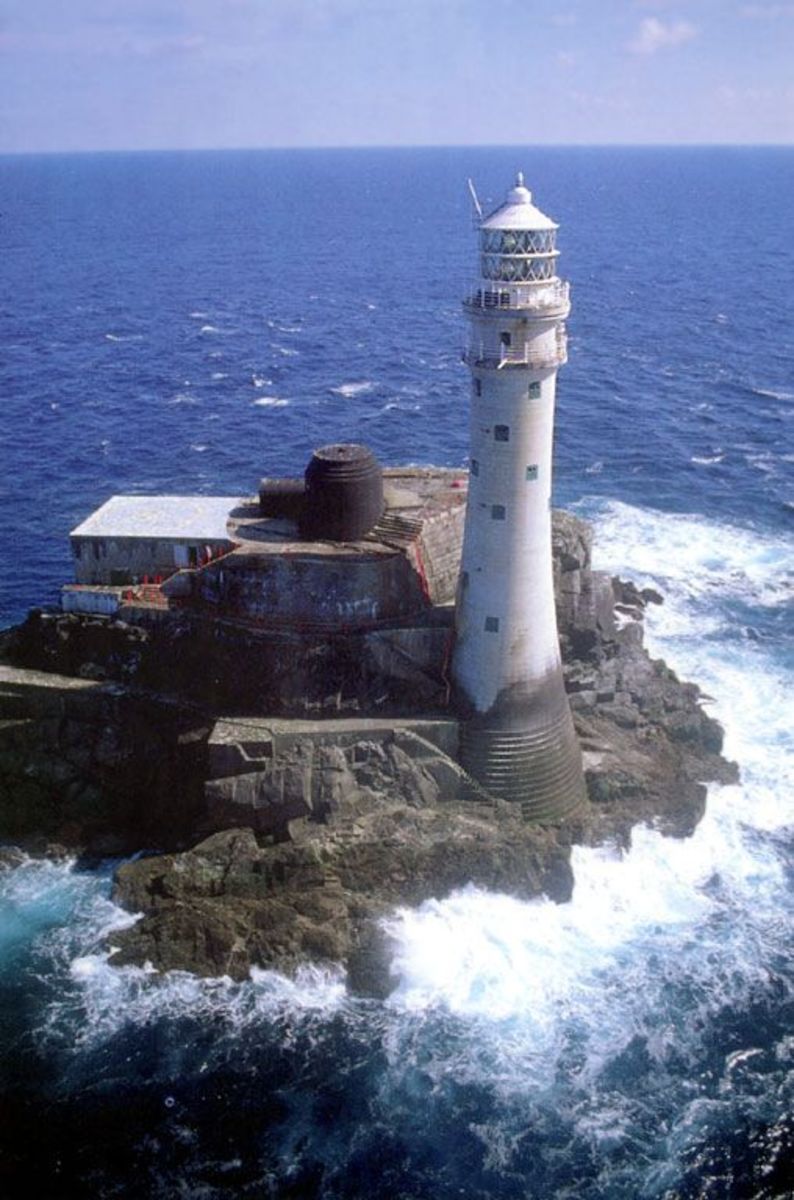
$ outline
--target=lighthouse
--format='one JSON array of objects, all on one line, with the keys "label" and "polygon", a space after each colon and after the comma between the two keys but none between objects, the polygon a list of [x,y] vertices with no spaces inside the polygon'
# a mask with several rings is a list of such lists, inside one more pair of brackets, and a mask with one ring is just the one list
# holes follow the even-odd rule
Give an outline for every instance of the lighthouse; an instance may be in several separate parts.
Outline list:
[{"label": "lighthouse", "polygon": [[556,224],[535,206],[520,173],[502,205],[479,222],[479,278],[463,303],[470,329],[464,359],[471,372],[470,475],[456,617],[453,677],[463,712],[460,753],[463,764],[493,796],[521,803],[526,819],[552,823],[572,815],[585,801],[581,755],[563,682],[555,609],[551,547],[552,447],[557,369],[566,362],[565,319],[570,312],[569,285],[557,276]]}]

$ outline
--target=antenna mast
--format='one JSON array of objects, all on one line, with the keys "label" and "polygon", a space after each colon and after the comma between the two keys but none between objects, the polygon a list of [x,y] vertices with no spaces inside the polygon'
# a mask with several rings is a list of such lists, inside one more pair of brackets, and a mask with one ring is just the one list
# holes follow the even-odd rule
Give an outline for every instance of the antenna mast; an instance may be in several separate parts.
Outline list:
[{"label": "antenna mast", "polygon": [[471,198],[479,221],[483,221],[483,211],[472,179],[468,178],[467,183]]}]

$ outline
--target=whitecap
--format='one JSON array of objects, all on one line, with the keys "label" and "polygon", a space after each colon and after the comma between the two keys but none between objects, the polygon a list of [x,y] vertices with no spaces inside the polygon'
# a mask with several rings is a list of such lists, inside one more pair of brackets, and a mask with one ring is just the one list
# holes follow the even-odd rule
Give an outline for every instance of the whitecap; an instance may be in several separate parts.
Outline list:
[{"label": "whitecap", "polygon": [[776,471],[776,456],[769,452],[760,452],[746,455],[746,461],[749,466],[756,470],[766,474],[774,474]]},{"label": "whitecap", "polygon": [[781,401],[794,401],[794,392],[753,387],[751,390],[757,395]]},{"label": "whitecap", "polygon": [[690,459],[691,463],[699,465],[710,465],[722,462],[725,457],[725,453],[717,453],[710,456],[699,456],[693,455]]},{"label": "whitecap", "polygon": [[347,398],[351,398],[368,393],[373,389],[373,383],[367,379],[363,381],[344,383],[336,387],[330,389],[333,393]]},{"label": "whitecap", "polygon": [[208,318],[209,314],[208,312],[200,310],[195,310],[189,313],[189,317],[192,319],[204,319]]},{"label": "whitecap", "polygon": [[203,324],[200,329],[200,333],[218,333],[220,332],[219,328],[211,324]]},{"label": "whitecap", "polygon": [[252,401],[253,406],[266,407],[284,407],[289,405],[290,401],[287,399],[274,396],[264,396]]},{"label": "whitecap", "polygon": [[277,319],[267,319],[266,324],[269,328],[284,333],[295,334],[304,332],[302,324],[289,324]]},{"label": "whitecap", "polygon": [[190,450],[198,453],[202,453],[208,450],[209,448],[208,444],[196,443],[190,443]]},{"label": "whitecap", "polygon": [[168,400],[168,405],[177,406],[183,405],[188,406],[194,406],[200,403],[199,398],[192,394],[185,392],[179,392]]},{"label": "whitecap", "polygon": [[272,386],[273,380],[260,375],[254,374],[251,377],[252,384],[257,388]]},{"label": "whitecap", "polygon": [[596,461],[585,468],[585,473],[590,474],[597,474],[602,472],[604,467],[603,461]]},{"label": "whitecap", "polygon": [[228,378],[228,373],[219,371],[215,371],[217,372],[212,372],[211,377],[211,381],[220,381]]},{"label": "whitecap", "polygon": [[104,338],[111,342],[117,343],[134,342],[143,340],[142,335],[138,334],[124,335],[116,335],[112,333],[105,333]]},{"label": "whitecap", "polygon": [[279,345],[272,347],[277,353],[285,357],[294,357],[298,356],[300,352],[296,349]]}]

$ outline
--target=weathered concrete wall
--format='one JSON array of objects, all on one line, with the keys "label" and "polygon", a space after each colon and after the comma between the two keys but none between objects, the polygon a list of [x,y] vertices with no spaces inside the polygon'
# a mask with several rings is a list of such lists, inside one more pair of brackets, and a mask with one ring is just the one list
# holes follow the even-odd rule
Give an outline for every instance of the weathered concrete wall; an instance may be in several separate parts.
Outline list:
[{"label": "weathered concrete wall", "polygon": [[231,556],[201,572],[196,580],[199,598],[205,603],[222,610],[225,615],[241,617],[273,625],[343,629],[405,618],[420,612],[428,606],[419,579],[404,553],[345,555],[293,553]]},{"label": "weathered concrete wall", "polygon": [[425,521],[418,547],[433,604],[443,604],[454,600],[458,580],[465,514],[465,505],[461,503]]},{"label": "weathered concrete wall", "polygon": [[119,609],[121,598],[121,592],[97,585],[95,590],[89,585],[81,586],[67,586],[62,589],[61,598],[61,605],[64,612],[70,612],[92,614],[115,615]]}]

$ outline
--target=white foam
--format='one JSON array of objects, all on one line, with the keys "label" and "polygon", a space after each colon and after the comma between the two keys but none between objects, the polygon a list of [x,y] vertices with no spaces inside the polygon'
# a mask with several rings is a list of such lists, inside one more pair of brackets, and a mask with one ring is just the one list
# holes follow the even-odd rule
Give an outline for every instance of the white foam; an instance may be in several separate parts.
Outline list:
[{"label": "white foam", "polygon": [[306,967],[290,979],[271,971],[253,969],[248,980],[234,981],[227,976],[206,979],[183,971],[160,973],[149,964],[143,967],[113,967],[111,951],[97,951],[74,958],[70,966],[72,989],[52,1005],[48,1014],[47,1034],[60,1038],[67,1029],[79,1047],[103,1041],[128,1026],[146,1026],[183,1017],[221,1021],[235,1037],[259,1023],[266,1023],[301,1014],[328,1016],[344,1003],[346,995],[343,972]]},{"label": "white foam", "polygon": [[265,396],[257,399],[252,402],[253,406],[266,407],[284,407],[289,405],[290,401],[287,399],[274,396]]},{"label": "white foam", "polygon": [[[775,841],[794,821],[794,694],[789,675],[763,644],[732,636],[736,602],[769,611],[790,602],[791,538],[613,503],[597,505],[596,566],[658,587],[666,603],[647,608],[648,644],[682,674],[696,677],[716,699],[715,712],[726,725],[728,750],[743,768],[741,785],[710,788],[707,814],[691,838],[677,841],[644,827],[634,830],[629,851],[576,847],[572,855],[576,884],[572,903],[525,902],[471,888],[390,917],[397,987],[384,1012],[372,1019],[371,1034],[380,1038],[389,1068],[382,1087],[398,1089],[414,1072],[440,1089],[473,1083],[513,1110],[512,1126],[503,1107],[481,1132],[495,1161],[508,1162],[526,1129],[529,1105],[549,1095],[598,1153],[632,1148],[632,1100],[602,1074],[637,1039],[657,1064],[671,1063],[669,1096],[655,1096],[653,1145],[641,1134],[639,1173],[662,1147],[665,1126],[676,1146],[696,1137],[713,1103],[693,1094],[713,1018],[727,1005],[744,1008],[767,987],[776,959],[788,955],[792,901]],[[234,1032],[304,1012],[321,1022],[333,1013],[352,1011],[339,974],[314,972],[292,981],[256,970],[244,983],[115,967],[96,936],[100,925],[133,918],[104,902],[104,913],[92,910],[69,926],[67,984],[52,1011],[54,1024],[85,1040],[110,1035],[126,1023],[147,1024],[173,1015],[207,1015]],[[745,1069],[738,1060],[726,1064],[726,1079]],[[621,1194],[643,1194],[639,1179]],[[679,1064],[695,1063],[689,1079]]]},{"label": "white foam", "polygon": [[294,357],[298,356],[300,352],[296,349],[279,345],[272,347],[277,353],[285,357]]},{"label": "white foam", "polygon": [[[595,566],[655,587],[679,601],[707,600],[712,613],[718,616],[720,601],[739,599],[768,607],[790,601],[794,582],[794,539],[690,515],[666,514],[613,501],[596,507],[597,531],[593,552]],[[666,608],[676,608],[688,623],[693,640],[703,633],[704,612],[683,612],[680,603]],[[664,624],[664,612],[653,612],[653,622]]]},{"label": "white foam", "polygon": [[220,332],[219,328],[211,324],[203,324],[200,329],[200,333],[205,334],[211,334]]},{"label": "white foam", "polygon": [[720,637],[736,597],[766,605],[783,603],[792,547],[787,538],[610,503],[603,507],[596,540],[597,567],[637,578],[666,592],[665,605],[648,609],[650,651],[664,655],[681,674],[695,676],[717,700],[714,711],[726,726],[726,752],[741,762],[742,784],[710,788],[707,814],[691,838],[673,841],[646,827],[635,828],[628,853],[576,846],[572,858],[576,884],[571,904],[557,906],[546,900],[524,902],[471,889],[396,915],[386,924],[395,943],[394,970],[400,982],[390,1001],[397,1022],[390,1052],[393,1071],[415,1060],[416,1019],[426,1023],[444,1012],[465,1024],[454,1051],[423,1047],[422,1069],[458,1079],[476,1079],[508,1098],[555,1087],[570,1045],[576,1045],[577,1133],[600,1145],[606,1136],[619,1142],[632,1105],[616,1091],[605,1097],[598,1083],[602,1069],[639,1037],[653,1060],[698,1060],[700,1040],[723,1005],[745,1006],[769,983],[769,962],[787,953],[786,905],[791,908],[784,865],[775,850],[775,837],[794,823],[794,697],[789,673],[758,643]]}]

